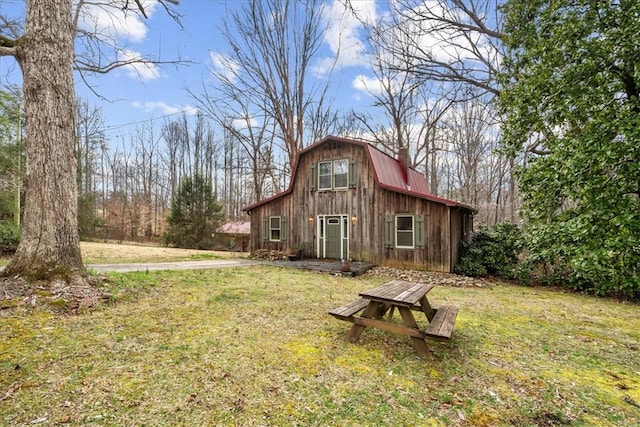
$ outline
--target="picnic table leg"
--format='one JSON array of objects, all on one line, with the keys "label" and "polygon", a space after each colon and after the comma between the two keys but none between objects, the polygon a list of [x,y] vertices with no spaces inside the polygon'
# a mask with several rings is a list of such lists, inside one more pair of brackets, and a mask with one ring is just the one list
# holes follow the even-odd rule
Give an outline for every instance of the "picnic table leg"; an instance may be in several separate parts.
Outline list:
[{"label": "picnic table leg", "polygon": [[[382,303],[371,300],[360,317],[367,318],[373,318],[379,311],[381,309]],[[362,332],[365,329],[365,325],[354,324],[352,326],[347,334],[347,339],[351,342],[356,342]]]},{"label": "picnic table leg", "polygon": [[435,315],[435,312],[428,301],[425,294],[419,301],[420,305],[428,320],[430,322],[432,321]]},{"label": "picnic table leg", "polygon": [[[414,347],[418,353],[428,358],[431,358],[431,353],[426,343],[424,338],[410,336],[411,340]],[[406,326],[412,328],[418,329],[418,326],[410,308],[398,306],[398,311],[399,311]]]},{"label": "picnic table leg", "polygon": [[392,320],[395,309],[395,306],[391,306],[390,311],[389,309],[388,320],[390,321]]},{"label": "picnic table leg", "polygon": [[385,303],[381,303],[380,307],[379,308],[373,318],[377,318],[382,319],[385,315],[390,309],[393,310],[393,306],[389,304]]}]

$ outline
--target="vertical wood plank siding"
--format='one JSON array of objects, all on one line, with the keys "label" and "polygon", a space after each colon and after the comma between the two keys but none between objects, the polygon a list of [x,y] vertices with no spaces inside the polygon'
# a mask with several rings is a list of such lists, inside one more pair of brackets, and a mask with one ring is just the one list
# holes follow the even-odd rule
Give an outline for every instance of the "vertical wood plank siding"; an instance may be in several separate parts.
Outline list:
[{"label": "vertical wood plank siding", "polygon": [[[433,271],[450,272],[458,256],[458,240],[463,237],[461,216],[469,213],[434,202],[376,187],[375,174],[364,146],[336,141],[329,141],[305,153],[298,159],[298,169],[290,193],[251,209],[251,248],[285,251],[288,247],[303,248],[306,257],[317,257],[317,215],[349,215],[349,254],[351,258],[370,262],[380,265],[418,266]],[[424,249],[404,249],[384,248],[385,216],[397,214],[423,215],[424,219]],[[355,160],[356,177],[355,188],[327,191],[311,190],[310,174],[317,162],[338,159]],[[286,216],[288,230],[286,242],[270,242],[263,239],[263,219],[269,216]]]}]

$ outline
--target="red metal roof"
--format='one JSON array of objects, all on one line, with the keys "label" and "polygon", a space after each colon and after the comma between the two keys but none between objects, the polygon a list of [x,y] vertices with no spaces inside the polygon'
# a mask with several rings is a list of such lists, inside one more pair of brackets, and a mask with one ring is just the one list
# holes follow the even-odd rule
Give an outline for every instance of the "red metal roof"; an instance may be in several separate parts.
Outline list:
[{"label": "red metal roof", "polygon": [[408,173],[405,173],[404,168],[401,161],[381,151],[370,144],[366,144],[365,147],[371,160],[376,179],[380,187],[393,191],[414,195],[414,196],[441,203],[450,206],[458,206],[459,204],[455,201],[437,197],[432,195],[429,191],[427,182],[425,176],[412,168],[408,168]]},{"label": "red metal roof", "polygon": [[298,172],[299,158],[307,152],[329,141],[334,141],[363,146],[368,154],[376,179],[377,184],[382,188],[393,191],[410,195],[450,206],[459,206],[470,210],[474,209],[454,201],[434,196],[430,194],[425,176],[416,170],[409,168],[406,175],[401,161],[381,151],[365,141],[329,136],[318,142],[307,147],[297,154],[293,168],[293,174],[287,190],[242,208],[245,212],[290,193]]},{"label": "red metal roof", "polygon": [[[367,150],[372,163],[375,174],[379,184],[383,185],[391,189],[395,189],[404,191],[408,190],[425,195],[430,195],[427,186],[426,180],[422,174],[410,168],[408,169],[408,173],[405,173],[404,168],[401,161],[392,157],[372,146],[368,144]],[[404,179],[407,174],[409,179]]]}]

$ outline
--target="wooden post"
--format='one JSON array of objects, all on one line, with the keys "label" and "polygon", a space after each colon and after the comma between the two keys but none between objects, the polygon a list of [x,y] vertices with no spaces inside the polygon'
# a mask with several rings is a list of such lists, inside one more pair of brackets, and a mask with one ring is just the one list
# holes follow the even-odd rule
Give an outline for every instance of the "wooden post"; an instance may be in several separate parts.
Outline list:
[{"label": "wooden post", "polygon": [[[418,353],[428,358],[431,358],[431,353],[424,339],[425,338],[410,336],[411,340],[414,347]],[[400,313],[406,326],[410,328],[418,329],[418,326],[412,313],[410,308],[406,307],[398,306],[398,310]]]},{"label": "wooden post", "polygon": [[[361,317],[369,319],[373,318],[380,308],[382,304],[380,302],[372,301],[367,305]],[[362,332],[365,328],[365,326],[357,324],[354,324],[350,329],[347,335],[347,339],[351,342],[356,342]]]}]

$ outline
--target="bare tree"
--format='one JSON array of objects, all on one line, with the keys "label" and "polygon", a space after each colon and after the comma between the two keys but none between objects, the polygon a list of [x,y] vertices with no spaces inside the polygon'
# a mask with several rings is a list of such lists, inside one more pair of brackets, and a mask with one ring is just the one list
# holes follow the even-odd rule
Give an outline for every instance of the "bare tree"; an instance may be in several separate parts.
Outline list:
[{"label": "bare tree", "polygon": [[400,41],[386,45],[393,56],[409,57],[411,61],[405,62],[404,70],[423,80],[458,83],[476,89],[462,94],[478,96],[497,95],[501,92],[497,79],[502,55],[504,48],[502,41],[503,35],[499,29],[501,16],[498,8],[503,0],[435,0],[427,2],[416,0],[399,0],[392,3],[391,24]]},{"label": "bare tree", "polygon": [[[435,100],[448,107],[434,112],[446,112],[446,116],[432,116],[432,120],[426,120],[421,139],[427,173],[432,193],[442,193],[485,208],[483,221],[506,219],[517,220],[517,191],[513,170],[515,161],[507,162],[505,157],[497,152],[498,136],[484,133],[501,121],[492,106],[495,97],[500,95],[501,89],[498,79],[504,50],[500,7],[505,0],[399,0],[390,3],[390,11],[378,22],[369,26],[364,18],[360,21],[367,27],[372,52],[385,52],[375,64],[374,73],[381,82],[389,81],[391,76],[401,82],[411,82],[410,86],[399,84],[409,94],[398,91],[406,98],[415,98],[416,88],[430,91],[431,106]],[[384,128],[393,134],[399,134],[402,122],[405,130],[409,128],[400,108],[402,97],[385,93],[386,97],[377,97],[375,102],[386,105],[388,116],[394,119],[394,125]],[[451,110],[452,102],[461,103]],[[441,123],[444,117],[449,123]],[[351,7],[355,14],[357,7]]]},{"label": "bare tree", "polygon": [[[75,42],[77,46],[74,62],[74,67],[84,81],[86,74],[105,74],[118,68],[130,67],[140,74],[145,73],[155,73],[155,65],[166,64],[174,65],[187,62],[180,60],[164,60],[137,52],[122,44],[115,28],[121,27],[125,28],[130,25],[130,21],[149,17],[145,8],[151,8],[159,5],[176,24],[180,25],[180,16],[174,7],[179,4],[179,0],[157,0],[153,3],[140,0],[76,0],[74,4],[72,13],[73,25],[76,30]],[[110,17],[108,21],[104,22],[97,18],[98,14]]]},{"label": "bare tree", "polygon": [[224,110],[233,111],[237,116],[232,118],[242,120],[246,118],[263,122],[257,127],[270,131],[273,135],[257,134],[262,140],[280,141],[291,165],[296,154],[305,144],[305,137],[317,137],[308,134],[307,129],[316,132],[327,130],[308,127],[304,121],[309,117],[332,120],[333,114],[327,114],[328,92],[328,82],[316,84],[309,77],[313,59],[317,57],[323,38],[322,1],[318,0],[295,1],[291,0],[251,0],[240,10],[232,13],[222,30],[229,47],[228,54],[215,54],[213,73],[217,82],[204,89],[203,93],[194,95],[207,112]]},{"label": "bare tree", "polygon": [[440,163],[446,165],[445,173],[448,185],[445,195],[479,208],[478,223],[495,223],[507,220],[517,221],[516,209],[517,191],[513,174],[514,161],[500,151],[501,136],[498,124],[494,118],[493,105],[482,98],[474,98],[455,104],[445,116],[438,131],[442,151],[438,154]]},{"label": "bare tree", "polygon": [[78,201],[78,225],[82,237],[94,235],[97,223],[97,205],[98,197],[97,186],[99,177],[97,173],[100,151],[105,145],[103,130],[103,119],[100,109],[90,107],[88,101],[79,101],[76,108],[76,139],[75,156],[78,164],[77,171]]},{"label": "bare tree", "polygon": [[147,124],[136,129],[134,144],[135,155],[136,185],[134,201],[134,209],[140,212],[140,216],[142,224],[142,232],[145,238],[150,238],[159,232],[156,227],[158,222],[157,183],[161,180],[160,173],[160,141],[163,137],[157,135],[153,126]]},{"label": "bare tree", "polygon": [[[8,17],[0,19],[0,55],[14,57],[20,66],[23,76],[23,89],[25,98],[27,167],[25,179],[25,199],[22,237],[16,253],[2,274],[11,277],[21,277],[29,281],[41,280],[49,284],[61,280],[80,285],[88,285],[88,278],[80,252],[77,213],[76,160],[74,155],[75,141],[75,98],[73,72],[75,55],[74,43],[77,27],[73,19],[73,0],[27,0],[24,25]],[[134,0],[139,12],[145,14],[139,0]]]},{"label": "bare tree", "polygon": [[[442,96],[446,93],[440,83],[420,80],[404,69],[408,68],[400,64],[410,62],[413,58],[406,56],[391,56],[385,47],[397,41],[395,35],[377,28],[368,28],[368,37],[372,51],[372,67],[374,79],[367,80],[363,79],[362,83],[374,99],[373,106],[383,112],[384,119],[376,119],[369,113],[365,114],[354,111],[353,115],[368,132],[374,135],[377,143],[390,153],[399,153],[404,146],[408,149],[410,166],[414,167],[419,166],[429,171],[429,161],[433,162],[439,148],[437,144],[436,130],[442,118],[451,107],[453,96]],[[432,183],[436,182],[432,171],[430,175]],[[455,86],[448,85],[449,90],[453,91]],[[437,188],[435,183],[432,188]]]},{"label": "bare tree", "polygon": [[81,100],[77,103],[76,110],[76,122],[77,126],[76,133],[76,158],[78,163],[77,174],[78,191],[83,194],[88,194],[94,191],[94,184],[93,179],[95,172],[95,165],[98,151],[104,143],[104,135],[103,130],[104,124],[101,109],[90,107],[88,101]]},{"label": "bare tree", "polygon": [[28,0],[24,33],[18,38],[11,39],[4,37],[0,40],[0,55],[12,55],[17,59],[23,73],[27,133],[26,137],[27,169],[25,179],[25,211],[22,236],[17,252],[3,272],[4,276],[21,276],[28,279],[59,278],[84,281],[85,271],[80,252],[77,219],[76,161],[74,156],[75,140],[75,104],[73,82],[74,29],[71,20],[72,0]]},{"label": "bare tree", "polygon": [[390,152],[396,152],[402,147],[408,147],[412,132],[411,125],[416,112],[418,82],[408,73],[389,66],[389,58],[384,58],[384,52],[380,44],[376,44],[377,51],[374,55],[372,66],[375,79],[367,85],[366,81],[361,81],[367,90],[374,98],[373,106],[382,110],[387,121],[376,121],[371,119],[370,115],[361,113],[354,110],[354,115],[367,130],[375,135],[376,141]]}]

